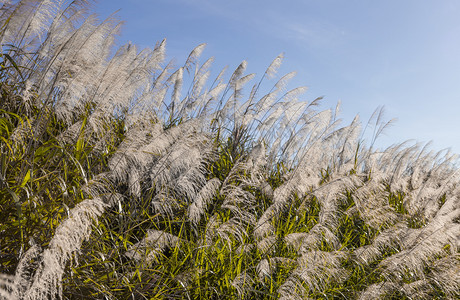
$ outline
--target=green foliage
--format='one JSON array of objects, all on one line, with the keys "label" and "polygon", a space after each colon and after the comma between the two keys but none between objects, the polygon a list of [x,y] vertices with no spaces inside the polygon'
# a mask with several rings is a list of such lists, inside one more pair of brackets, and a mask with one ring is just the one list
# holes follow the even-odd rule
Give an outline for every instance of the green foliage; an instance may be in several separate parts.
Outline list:
[{"label": "green foliage", "polygon": [[[265,80],[274,72],[282,57],[277,57],[245,99],[241,87],[254,76],[243,74],[246,64],[242,62],[225,85],[220,74],[209,89],[203,89],[209,63],[197,64],[202,44],[192,52],[184,65],[170,74],[171,64],[162,67],[163,42],[151,51],[137,52],[133,45],[123,47],[110,59],[111,39],[119,26],[111,18],[100,24],[79,19],[78,2],[72,2],[56,16],[53,25],[43,24],[34,29],[31,19],[52,8],[37,6],[40,1],[24,6],[16,4],[3,4],[6,19],[2,19],[0,66],[0,271],[0,296],[9,299],[229,299],[415,299],[456,298],[460,289],[458,235],[459,224],[458,171],[453,156],[426,153],[424,148],[399,145],[378,152],[366,147],[356,120],[348,126],[338,128],[337,116],[330,111],[319,112],[312,109],[318,101],[308,104],[296,99],[302,89],[284,90],[284,83],[291,75],[283,76],[267,94],[256,100]],[[180,94],[184,70],[193,77],[187,95],[181,99]],[[375,125],[378,133],[388,124],[380,120],[380,112]],[[25,27],[13,28],[14,17]],[[66,29],[69,36],[61,37],[59,29]],[[44,39],[39,34],[41,29],[48,33]],[[17,35],[8,35],[8,28]]]}]

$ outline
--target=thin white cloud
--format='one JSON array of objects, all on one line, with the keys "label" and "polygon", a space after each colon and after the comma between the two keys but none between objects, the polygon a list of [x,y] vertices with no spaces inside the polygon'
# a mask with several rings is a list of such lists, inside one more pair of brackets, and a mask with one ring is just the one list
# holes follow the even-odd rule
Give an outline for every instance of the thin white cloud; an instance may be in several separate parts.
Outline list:
[{"label": "thin white cloud", "polygon": [[287,39],[296,41],[304,43],[312,47],[319,48],[327,48],[334,47],[340,44],[343,39],[345,35],[345,31],[326,24],[316,23],[304,23],[286,22],[283,27],[284,34],[283,36]]},{"label": "thin white cloud", "polygon": [[[294,43],[302,47],[318,49],[326,48],[330,49],[340,46],[350,35],[346,28],[341,28],[336,25],[308,14],[302,15],[291,14],[288,16],[277,11],[277,8],[272,6],[260,11],[258,14],[254,13],[250,20],[252,26],[263,34],[270,36],[283,42]],[[301,4],[297,9],[301,10]]]}]

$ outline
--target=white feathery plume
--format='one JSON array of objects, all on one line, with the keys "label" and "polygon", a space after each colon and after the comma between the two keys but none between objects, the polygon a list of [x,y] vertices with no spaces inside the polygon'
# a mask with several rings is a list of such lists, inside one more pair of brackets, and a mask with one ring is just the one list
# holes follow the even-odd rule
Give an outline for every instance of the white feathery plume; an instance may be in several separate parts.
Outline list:
[{"label": "white feathery plume", "polygon": [[296,96],[304,91],[302,88],[297,88],[287,93],[284,97],[285,97],[284,102],[289,106],[285,107],[284,116],[280,123],[280,129],[284,131],[291,124],[295,124],[300,116],[304,113],[305,108],[309,105],[305,102],[297,102]]},{"label": "white feathery plume", "polygon": [[[245,118],[247,114],[247,110],[249,106],[252,102],[252,99],[248,99],[246,102],[233,108],[234,112],[233,118],[235,123],[237,124],[241,124],[245,125],[249,123],[250,121],[251,120],[245,121],[244,118]],[[233,98],[236,104],[239,99],[240,99],[242,95],[242,91],[245,85],[255,77],[255,73],[252,73],[244,76],[236,80],[233,87],[234,89]]]},{"label": "white feathery plume", "polygon": [[203,160],[201,159],[197,159],[194,165],[192,165],[187,169],[181,173],[175,181],[176,182],[174,188],[176,194],[181,196],[189,202],[194,199],[201,189],[206,183],[206,178],[204,175],[205,171],[202,164]]},{"label": "white feathery plume", "polygon": [[87,13],[87,7],[88,1],[84,0],[79,1],[72,1],[65,9],[61,10],[53,20],[51,25],[48,30],[46,38],[41,44],[37,52],[37,56],[40,60],[45,59],[47,60],[53,57],[54,55],[59,53],[58,49],[62,49],[64,47],[65,43],[77,30],[76,26],[83,18]]},{"label": "white feathery plume", "polygon": [[[320,178],[311,175],[317,174],[318,169],[315,168],[314,158],[318,156],[304,156],[303,161],[306,163],[301,163],[291,175],[287,182],[284,183],[274,191],[274,195],[273,196],[274,202],[263,214],[258,221],[254,233],[257,238],[261,238],[267,235],[271,231],[270,220],[283,209],[287,204],[289,202],[290,196],[295,190],[300,196],[315,188],[318,183]],[[336,204],[332,205],[338,195],[346,189],[353,189],[359,181],[358,178],[344,177],[344,178],[336,180],[315,191],[319,194],[323,190],[330,194],[325,198],[331,201],[325,201],[323,205],[325,208],[322,212],[322,216],[324,222],[329,223],[328,226],[336,227]],[[333,216],[335,217],[331,219],[326,218],[326,213],[329,217]],[[328,206],[330,209],[326,209]]]},{"label": "white feathery plume", "polygon": [[[450,251],[454,253],[458,251],[457,246],[460,236],[460,224],[453,222],[460,217],[460,207],[459,207],[451,212],[445,213],[440,210],[434,219],[423,228],[410,230],[404,238],[403,250],[383,260],[379,265],[386,268],[382,275],[388,278],[404,273],[406,269],[419,276],[423,276],[425,262],[444,252],[443,247],[448,244],[452,246]],[[458,198],[452,198],[450,200],[454,199],[458,204]]]},{"label": "white feathery plume", "polygon": [[284,54],[282,53],[275,58],[267,69],[265,73],[267,74],[267,76],[269,79],[274,78],[278,70],[282,63],[283,57],[284,59]]},{"label": "white feathery plume", "polygon": [[398,191],[407,191],[408,184],[409,180],[409,176],[406,173],[406,167],[408,163],[415,157],[416,150],[418,149],[418,144],[408,148],[402,151],[395,153],[396,154],[391,163],[387,165],[387,169],[392,169],[389,184],[391,190],[390,191],[394,193]]},{"label": "white feathery plume", "polygon": [[235,251],[235,254],[238,256],[246,255],[250,255],[251,252],[254,248],[254,244],[249,244],[245,243],[247,244],[240,244]]},{"label": "white feathery plume", "polygon": [[228,185],[224,183],[221,189],[220,194],[225,196],[225,199],[223,203],[223,208],[228,208],[232,210],[235,209],[233,212],[235,213],[239,213],[241,208],[239,207],[251,207],[255,202],[255,198],[253,194],[245,190],[240,186],[230,184]]},{"label": "white feathery plume", "polygon": [[0,295],[1,299],[6,300],[19,300],[18,295],[17,297],[18,292],[18,288],[14,281],[16,276],[5,274],[0,273]]},{"label": "white feathery plume", "polygon": [[283,90],[286,86],[289,81],[294,77],[295,77],[297,73],[296,71],[291,71],[293,72],[288,73],[281,77],[275,85],[275,88],[281,90]]},{"label": "white feathery plume", "polygon": [[347,258],[347,254],[343,251],[332,252],[316,251],[303,252],[297,263],[298,267],[293,271],[293,275],[300,278],[307,285],[310,290],[322,291],[329,282],[337,282],[339,283],[345,281],[349,275],[348,271],[341,266],[341,261]]},{"label": "white feathery plume", "polygon": [[107,109],[112,109],[127,110],[128,114],[133,118],[135,118],[135,114],[145,106],[149,105],[140,101],[145,101],[143,94],[149,92],[150,84],[150,78],[152,71],[153,71],[149,65],[149,58],[152,52],[144,50],[136,56],[130,66],[126,71],[126,78],[119,75],[114,85],[110,86],[110,93],[106,97],[112,98],[112,102],[100,102],[104,104],[99,108],[104,111]]},{"label": "white feathery plume", "polygon": [[76,143],[78,139],[81,129],[82,129],[83,121],[77,121],[77,122],[71,125],[63,131],[56,137],[58,141],[68,144]]},{"label": "white feathery plume", "polygon": [[282,285],[278,288],[277,292],[280,300],[308,300],[311,299],[307,297],[308,291],[305,287],[302,279],[294,275],[291,275],[284,281]]},{"label": "white feathery plume", "polygon": [[233,73],[231,77],[229,82],[229,86],[235,89],[236,89],[236,86],[237,82],[242,76],[247,66],[247,62],[243,60]]},{"label": "white feathery plume", "polygon": [[161,104],[164,103],[165,99],[168,89],[168,87],[161,87],[163,88],[153,89],[152,88],[152,92],[153,94],[151,98],[152,99],[151,106],[152,110],[156,111],[159,116],[161,116],[162,115],[161,110]]},{"label": "white feathery plume", "polygon": [[225,84],[221,83],[219,83],[211,90],[203,95],[203,103],[198,107],[200,107],[200,111],[197,116],[199,118],[207,117],[210,118],[214,115],[210,112],[214,103],[218,98],[221,93],[225,90],[226,86]]},{"label": "white feathery plume", "polygon": [[395,285],[391,282],[378,282],[380,283],[376,283],[369,286],[363,291],[359,294],[359,300],[370,300],[381,299],[383,298],[381,297],[395,289]]},{"label": "white feathery plume", "polygon": [[429,280],[442,289],[450,299],[454,299],[460,296],[460,254],[452,254],[450,255],[435,261],[431,269],[432,273],[428,276]]},{"label": "white feathery plume", "polygon": [[422,214],[427,219],[431,219],[436,213],[438,209],[438,200],[448,195],[447,193],[452,194],[456,192],[448,192],[456,190],[456,183],[459,177],[459,172],[454,170],[448,166],[444,167],[444,163],[441,164],[425,171],[419,176],[423,178],[423,183],[406,195],[404,202],[405,207],[410,214]]},{"label": "white feathery plume", "polygon": [[166,39],[164,39],[159,43],[157,43],[150,56],[146,65],[148,69],[159,70],[161,69],[160,64],[165,60],[166,52]]},{"label": "white feathery plume", "polygon": [[[121,181],[127,181],[129,176],[131,167],[142,169],[150,164],[154,158],[155,152],[148,148],[149,143],[156,141],[157,143],[157,149],[163,147],[168,147],[172,141],[168,140],[175,136],[164,135],[162,125],[158,123],[152,124],[139,124],[136,126],[132,126],[128,131],[125,139],[119,146],[117,150],[109,160],[108,165],[114,177]],[[168,138],[163,144],[161,137]]]},{"label": "white feathery plume", "polygon": [[50,0],[42,0],[35,9],[35,11],[32,17],[29,22],[28,27],[25,33],[26,36],[33,36],[37,35],[40,37],[43,33],[48,31],[51,22],[55,17],[60,10],[63,2],[63,0],[56,1]]},{"label": "white feathery plume", "polygon": [[[89,17],[82,25],[61,47],[55,50],[56,52],[55,56],[61,58],[51,61],[44,72],[42,77],[37,79],[37,82],[48,98],[55,88],[58,87],[60,92],[56,102],[59,117],[69,123],[75,110],[82,109],[87,101],[93,99],[92,94],[96,88],[95,83],[98,83],[105,69],[105,60],[108,55],[113,41],[112,37],[117,28],[114,20],[110,20],[98,26],[94,25],[96,21],[95,17]],[[93,60],[93,64],[88,62]]]},{"label": "white feathery plume", "polygon": [[275,105],[276,103],[279,90],[275,90],[265,95],[259,100],[255,103],[254,102],[254,107],[253,118],[261,123],[265,122],[264,118],[265,119],[268,118],[270,114],[276,107]]},{"label": "white feathery plume", "polygon": [[[220,231],[232,233],[232,227],[228,225],[234,226],[233,230],[235,235],[239,235],[241,242],[246,234],[245,232],[247,227],[250,226],[256,222],[256,218],[254,208],[256,204],[254,194],[244,189],[245,183],[245,179],[240,174],[244,173],[250,168],[255,166],[246,161],[239,160],[235,164],[222,185],[220,192],[225,198],[223,203],[220,209],[228,210],[233,214],[229,221],[222,224],[219,228]],[[249,155],[249,160],[253,163],[260,164],[264,160],[260,157],[264,155],[262,147],[255,147],[253,153]],[[240,181],[242,184],[233,183]]]},{"label": "white feathery plume", "polygon": [[258,275],[260,281],[264,281],[262,280],[267,277],[271,277],[272,275],[275,271],[277,266],[281,265],[285,268],[293,267],[296,265],[296,261],[293,259],[282,257],[269,257],[264,259],[263,259],[258,263],[256,267],[256,271]]},{"label": "white feathery plume", "polygon": [[324,241],[334,249],[340,249],[340,242],[338,238],[330,228],[321,223],[318,223],[312,227],[308,233],[302,241],[301,251],[310,250],[317,250],[321,248],[322,241]]},{"label": "white feathery plume", "polygon": [[284,112],[284,109],[283,102],[278,102],[273,105],[272,110],[272,111],[262,123],[261,121],[256,129],[256,130],[260,132],[261,136],[263,137],[267,135],[267,131],[273,129],[275,123],[279,121],[281,116],[283,116]]},{"label": "white feathery plume", "polygon": [[341,214],[338,207],[340,200],[347,191],[355,190],[356,185],[360,183],[359,177],[355,176],[347,176],[345,177],[340,177],[335,179],[331,179],[330,181],[323,184],[312,192],[320,203],[321,208],[318,222],[330,228],[334,231],[338,227]]},{"label": "white feathery plume", "polygon": [[221,184],[220,180],[217,178],[213,178],[206,183],[199,192],[191,204],[188,208],[188,215],[193,224],[197,225],[200,221],[206,210],[207,206],[211,201],[216,194]]},{"label": "white feathery plume", "polygon": [[[292,101],[296,102],[295,101],[299,95],[304,94],[308,89],[307,87],[303,86],[299,87],[297,87],[286,92],[281,98],[284,102],[289,103]],[[303,104],[300,106],[305,106],[308,104],[304,102],[299,102]],[[288,117],[288,119],[291,114],[289,113],[287,113]],[[295,103],[297,106],[301,104]],[[297,110],[299,109],[295,109],[293,110]]]},{"label": "white feathery plume", "polygon": [[[292,166],[305,158],[305,154],[309,152],[309,156],[320,163],[325,162],[318,159],[318,157],[324,160],[324,155],[319,155],[324,152],[322,148],[328,148],[322,144],[324,136],[337,125],[337,122],[332,122],[331,114],[330,110],[324,111],[313,115],[309,110],[309,106],[305,106],[300,110],[295,110],[291,116],[287,119],[287,113],[284,120],[280,124],[281,136],[286,139],[284,145],[280,151],[282,156],[286,156],[291,166]],[[295,131],[291,128],[297,128],[300,127],[300,129]]]},{"label": "white feathery plume", "polygon": [[423,279],[408,283],[404,283],[400,289],[401,289],[404,294],[411,299],[426,299],[428,298],[430,289],[427,281]]},{"label": "white feathery plume", "polygon": [[156,77],[154,76],[152,87],[152,88],[157,89],[158,89],[165,86],[167,82],[167,79],[169,79],[169,72],[172,68],[173,70],[173,63],[171,62],[169,62],[165,67],[161,69],[161,71]]},{"label": "white feathery plume", "polygon": [[242,271],[241,273],[236,276],[235,277],[231,283],[231,284],[237,291],[238,295],[240,299],[244,299],[249,290],[251,290],[246,287],[252,287],[253,283],[254,285],[254,280],[250,274],[246,271]]},{"label": "white feathery plume", "polygon": [[42,91],[42,94],[47,95],[52,87],[61,85],[59,82],[63,81],[71,75],[75,75],[81,66],[74,66],[72,60],[74,56],[78,54],[78,50],[83,46],[86,40],[95,30],[97,21],[95,15],[91,15],[87,18],[86,18],[78,29],[74,29],[70,24],[69,28],[67,29],[69,34],[65,36],[55,36],[55,32],[45,41],[53,44],[44,48],[39,53],[39,59],[43,60],[40,71],[35,73],[34,83],[38,86],[38,90]]},{"label": "white feathery plume", "polygon": [[362,264],[368,265],[374,262],[377,258],[383,254],[386,249],[399,249],[403,245],[405,237],[408,231],[407,223],[400,222],[387,229],[382,231],[374,240],[371,244],[366,246],[360,247],[354,250],[353,255],[358,262]]},{"label": "white feathery plume", "polygon": [[182,87],[183,79],[183,68],[179,68],[176,72],[174,72],[168,80],[169,81],[173,84],[173,89],[171,99],[171,103],[169,108],[170,118],[174,118],[173,117],[175,113],[175,108],[177,108],[180,102],[180,95]]},{"label": "white feathery plume", "polygon": [[231,218],[227,221],[223,222],[216,228],[215,233],[221,241],[227,242],[229,248],[232,244],[235,240],[240,243],[244,243],[248,235],[247,231],[248,225],[253,220],[248,220],[239,216],[240,217],[235,217]]},{"label": "white feathery plume", "polygon": [[273,272],[274,267],[270,265],[270,263],[269,259],[262,259],[257,265],[256,267],[256,271],[258,275],[260,281],[267,277],[270,277]]},{"label": "white feathery plume", "polygon": [[310,139],[315,141],[318,140],[322,137],[327,136],[328,131],[331,131],[335,126],[339,124],[340,121],[333,121],[333,115],[332,110],[328,109],[320,112],[312,116],[305,114],[303,116],[307,124],[311,124],[310,130],[311,130],[310,134]]},{"label": "white feathery plume", "polygon": [[209,70],[211,66],[214,61],[214,57],[211,57],[198,69],[196,74],[194,78],[193,77],[193,82],[192,89],[190,93],[191,98],[192,98],[196,99],[201,93],[210,75],[210,70]]},{"label": "white feathery plume", "polygon": [[149,229],[147,232],[147,236],[137,243],[129,247],[129,248],[125,254],[128,257],[139,261],[143,260],[150,263],[158,260],[158,256],[168,247],[176,247],[180,241],[178,237],[169,233],[159,230],[155,230]]},{"label": "white feathery plume", "polygon": [[55,234],[51,240],[47,249],[43,252],[40,266],[35,273],[31,286],[21,295],[21,299],[46,299],[57,296],[62,297],[62,289],[61,284],[67,262],[71,259],[73,254],[79,251],[83,241],[89,238],[92,228],[93,222],[98,219],[103,212],[106,205],[99,199],[87,199],[76,205],[70,212],[68,219],[64,220],[57,228]]},{"label": "white feathery plume", "polygon": [[[373,172],[372,178],[356,190],[353,194],[353,199],[358,210],[361,216],[370,227],[379,228],[384,225],[391,225],[398,221],[400,217],[388,203],[389,194],[386,190],[382,178],[378,176],[378,172]],[[381,174],[385,175],[387,174],[383,173]]]},{"label": "white feathery plume", "polygon": [[[150,176],[151,186],[157,193],[152,202],[154,208],[162,213],[172,213],[174,207],[178,207],[180,201],[189,203],[197,199],[200,190],[206,185],[205,171],[204,167],[209,159],[214,155],[214,151],[205,135],[188,133],[184,130],[180,130],[184,135],[181,140],[176,143],[172,143],[170,147],[166,148],[166,152],[162,154],[146,171]],[[183,127],[189,130],[187,124],[185,123],[167,130],[167,134],[171,131],[178,131],[177,127]],[[191,212],[196,208],[197,202],[191,206]],[[201,202],[201,208],[205,209],[205,204]],[[165,208],[161,207],[166,204]]]},{"label": "white feathery plume", "polygon": [[16,269],[14,280],[14,289],[13,294],[15,299],[20,299],[23,294],[29,289],[33,281],[33,276],[35,272],[40,265],[40,261],[39,257],[41,253],[41,249],[37,245],[33,244],[24,254],[21,258]]},{"label": "white feathery plume", "polygon": [[262,253],[270,253],[274,251],[274,247],[278,239],[276,235],[271,235],[269,236],[264,238],[259,241],[258,241],[256,245],[258,250]]},{"label": "white feathery plume", "polygon": [[193,117],[193,112],[201,108],[202,105],[207,93],[201,94],[202,91],[210,75],[210,71],[206,71],[202,73],[202,72],[198,71],[197,75],[193,79],[193,85],[191,91],[189,91],[186,97],[181,101],[179,106],[177,110],[179,115],[180,115],[184,118],[189,118]]},{"label": "white feathery plume", "polygon": [[184,142],[174,144],[155,164],[149,171],[153,184],[155,184],[157,190],[161,189],[162,187],[169,186],[172,181],[179,178],[181,174],[190,168],[197,166],[202,162],[202,156],[199,148],[188,145]]},{"label": "white feathery plume", "polygon": [[294,248],[294,250],[299,251],[304,243],[305,239],[307,239],[308,238],[310,234],[306,232],[296,232],[288,234],[284,237],[284,239],[285,243],[289,246]]},{"label": "white feathery plume", "polygon": [[274,217],[279,215],[285,208],[291,196],[292,186],[288,184],[284,184],[274,190],[273,204],[269,206],[258,220],[254,229],[254,235],[256,239],[261,239],[274,233],[274,228],[271,221]]},{"label": "white feathery plume", "polygon": [[0,298],[7,300],[16,300],[23,299],[22,297],[25,293],[30,287],[32,283],[33,276],[40,264],[39,258],[41,251],[40,247],[38,246],[31,239],[31,246],[25,253],[21,255],[20,259],[16,268],[16,271],[14,275],[2,274],[0,272]]},{"label": "white feathery plume", "polygon": [[161,48],[153,51],[147,50],[141,51],[138,55],[136,48],[131,45],[126,45],[118,50],[117,54],[112,58],[106,69],[95,94],[93,101],[98,103],[97,110],[102,112],[102,116],[107,115],[106,111],[127,111],[127,115],[136,120],[134,114],[143,108],[148,107],[150,103],[145,103],[148,99],[148,95],[151,86],[150,79],[152,73],[158,66],[158,57],[162,58],[162,55],[155,55],[156,50],[161,52]]},{"label": "white feathery plume", "polygon": [[410,167],[411,169],[410,179],[410,183],[411,187],[415,190],[419,189],[422,185],[424,181],[428,179],[426,176],[431,164],[431,159],[432,153],[426,153],[427,149],[430,145],[428,142],[420,151],[417,157],[414,161]]},{"label": "white feathery plume", "polygon": [[348,174],[351,169],[353,169],[358,162],[355,163],[355,157],[358,147],[358,139],[361,128],[360,125],[359,118],[355,117],[351,124],[347,126],[333,131],[324,138],[323,144],[329,144],[332,146],[325,146],[331,151],[329,164],[341,174],[344,175]]},{"label": "white feathery plume", "polygon": [[189,55],[185,63],[184,68],[187,72],[190,72],[190,69],[192,65],[196,65],[198,57],[201,55],[204,50],[207,44],[203,43],[199,45],[194,49],[192,51]]},{"label": "white feathery plume", "polygon": [[[251,73],[240,78],[235,81],[235,89],[238,91],[242,90],[245,85],[255,77],[255,73]],[[247,105],[243,105],[245,104],[241,105],[239,109],[242,110],[246,110]],[[251,103],[253,99],[249,99],[247,102],[247,103]]]},{"label": "white feathery plume", "polygon": [[201,240],[202,246],[211,246],[215,237],[217,236],[217,229],[222,223],[218,214],[217,213],[213,215],[208,218],[206,226],[204,233],[204,238]]},{"label": "white feathery plume", "polygon": [[[3,33],[0,37],[0,44],[3,45],[9,44],[13,45],[22,46],[20,43],[26,42],[27,43],[30,37],[26,35],[28,25],[33,18],[33,14],[35,13],[35,5],[34,5],[36,1],[32,0],[24,1],[24,0],[13,4],[9,3],[2,4],[2,10],[3,12],[1,17],[2,24],[4,28],[2,28]],[[23,49],[26,50],[31,50],[29,49]]]},{"label": "white feathery plume", "polygon": [[128,182],[128,188],[129,194],[130,194],[138,198],[139,197],[141,196],[141,183],[140,185],[141,175],[138,169],[132,168],[131,168],[129,173]]},{"label": "white feathery plume", "polygon": [[[274,216],[277,215],[275,206],[272,205],[266,210],[264,212],[257,222],[255,227],[254,230],[254,237],[259,240],[261,240],[275,233],[275,229],[271,221]],[[279,206],[281,205],[276,205]]]},{"label": "white feathery plume", "polygon": [[159,191],[161,192],[157,192],[153,199],[152,198],[151,204],[154,211],[164,216],[172,216],[174,215],[174,211],[178,209],[180,206],[178,200],[174,197],[170,195],[169,191],[163,190]]},{"label": "white feathery plume", "polygon": [[[90,66],[90,69],[97,71],[97,68],[106,62],[109,56],[114,40],[115,35],[119,32],[121,24],[119,20],[112,17],[110,17],[99,25],[94,27],[94,30],[86,39],[81,47],[72,59],[72,63],[86,67]],[[85,71],[84,67],[81,71]]]},{"label": "white feathery plume", "polygon": [[10,139],[17,145],[21,144],[22,143],[28,138],[33,135],[33,134],[36,129],[36,128],[32,126],[32,124],[36,124],[35,120],[33,118],[27,119],[26,117],[26,119],[22,121],[14,128],[12,133],[11,134]]}]

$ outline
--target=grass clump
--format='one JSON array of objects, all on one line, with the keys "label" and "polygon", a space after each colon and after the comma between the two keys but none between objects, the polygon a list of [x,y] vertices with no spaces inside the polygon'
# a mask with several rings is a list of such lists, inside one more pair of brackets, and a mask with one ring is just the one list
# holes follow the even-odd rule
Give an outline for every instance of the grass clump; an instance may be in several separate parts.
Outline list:
[{"label": "grass clump", "polygon": [[[305,88],[286,89],[286,83],[294,74],[282,75],[264,95],[263,88],[272,79],[283,58],[278,56],[248,92],[244,87],[255,78],[254,74],[245,75],[246,63],[241,63],[226,81],[224,71],[208,86],[210,59],[201,64],[199,60],[204,44],[195,48],[182,66],[176,67],[164,62],[165,41],[158,43],[155,48],[139,51],[130,43],[113,52],[113,42],[120,25],[113,17],[101,22],[86,13],[86,1],[23,1],[1,3],[0,135],[0,297],[7,299],[302,299],[406,299],[458,298],[460,288],[458,170],[456,157],[448,152],[430,152],[420,145],[398,144],[383,150],[374,150],[372,145],[377,135],[389,124],[381,121],[381,110],[375,114],[375,134],[369,147],[363,139],[358,117],[345,127],[340,125],[338,110],[317,111],[318,98],[310,103],[299,99]],[[182,88],[185,76],[191,83],[187,91]]]}]

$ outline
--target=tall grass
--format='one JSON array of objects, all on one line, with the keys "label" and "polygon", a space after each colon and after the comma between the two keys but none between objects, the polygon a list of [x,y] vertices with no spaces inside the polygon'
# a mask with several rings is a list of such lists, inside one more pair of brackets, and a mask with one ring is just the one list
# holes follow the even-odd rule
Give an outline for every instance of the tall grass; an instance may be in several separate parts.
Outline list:
[{"label": "tall grass", "polygon": [[7,299],[289,299],[392,299],[457,299],[460,295],[460,192],[457,157],[448,151],[432,152],[427,145],[401,143],[379,151],[372,147],[376,137],[391,123],[382,121],[382,110],[378,110],[367,126],[375,128],[371,142],[364,141],[359,118],[344,127],[338,117],[338,110],[316,110],[319,99],[309,103],[300,98],[305,88],[285,89],[293,72],[273,80],[283,57],[278,55],[256,82],[254,74],[245,75],[246,63],[242,63],[227,77],[224,71],[208,83],[212,58],[199,63],[204,44],[194,49],[182,66],[165,62],[165,41],[158,43],[154,49],[139,50],[129,43],[114,51],[113,43],[121,23],[114,17],[101,21],[88,13],[88,1],[21,0],[1,1],[0,128],[0,297]]}]

